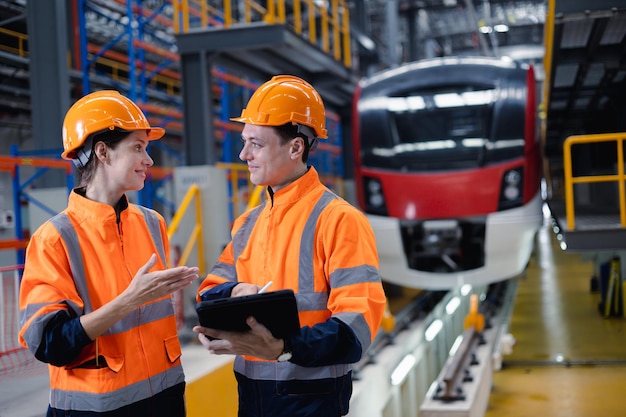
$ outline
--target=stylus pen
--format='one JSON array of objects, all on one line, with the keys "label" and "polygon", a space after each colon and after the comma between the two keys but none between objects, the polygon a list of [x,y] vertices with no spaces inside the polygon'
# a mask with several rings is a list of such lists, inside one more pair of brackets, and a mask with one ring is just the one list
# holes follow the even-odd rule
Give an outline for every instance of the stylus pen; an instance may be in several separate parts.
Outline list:
[{"label": "stylus pen", "polygon": [[268,288],[272,285],[273,281],[269,281],[268,283],[261,288],[258,292],[258,294],[264,293]]}]

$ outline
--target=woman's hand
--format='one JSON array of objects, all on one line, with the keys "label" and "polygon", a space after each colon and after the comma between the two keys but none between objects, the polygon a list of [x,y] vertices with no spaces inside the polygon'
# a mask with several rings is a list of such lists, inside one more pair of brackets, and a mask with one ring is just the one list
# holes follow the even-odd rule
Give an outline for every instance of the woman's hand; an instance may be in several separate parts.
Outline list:
[{"label": "woman's hand", "polygon": [[191,284],[199,275],[199,268],[183,266],[152,272],[148,272],[156,263],[156,255],[152,254],[147,263],[138,270],[130,284],[123,292],[110,302],[90,313],[80,317],[81,323],[87,335],[93,340],[105,332],[115,323],[135,309],[145,303],[168,295]]},{"label": "woman's hand", "polygon": [[130,298],[130,302],[137,307],[147,302],[166,296],[186,287],[199,277],[199,268],[195,267],[181,266],[158,271],[148,272],[156,263],[156,254],[152,254],[148,261],[138,270],[125,293]]}]

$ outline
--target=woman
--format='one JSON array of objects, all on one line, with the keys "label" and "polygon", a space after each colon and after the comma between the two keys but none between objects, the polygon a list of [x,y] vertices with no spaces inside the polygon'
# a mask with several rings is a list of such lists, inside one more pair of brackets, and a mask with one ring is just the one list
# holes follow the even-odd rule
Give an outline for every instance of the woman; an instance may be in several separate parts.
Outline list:
[{"label": "woman", "polygon": [[22,313],[20,340],[39,360],[49,364],[51,393],[47,416],[185,416],[184,377],[180,359],[181,349],[178,337],[171,294],[191,284],[198,276],[198,268],[184,266],[166,269],[169,245],[164,218],[154,211],[128,202],[126,192],[142,189],[148,168],[154,164],[147,152],[148,141],[160,139],[165,133],[163,129],[151,127],[139,107],[116,91],[101,91],[87,95],[75,103],[66,114],[63,127],[64,159],[72,160],[81,174],[81,185],[70,193],[67,209],[44,224],[35,232],[29,242],[20,292],[20,306]]}]

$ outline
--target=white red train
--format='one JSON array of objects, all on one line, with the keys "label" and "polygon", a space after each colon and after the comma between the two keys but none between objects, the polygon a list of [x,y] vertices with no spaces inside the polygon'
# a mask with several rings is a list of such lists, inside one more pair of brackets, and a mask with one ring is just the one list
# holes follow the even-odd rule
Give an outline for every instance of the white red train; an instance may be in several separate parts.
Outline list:
[{"label": "white red train", "polygon": [[407,287],[438,290],[451,288],[460,284],[486,284],[511,278],[523,272],[531,255],[536,232],[542,223],[541,172],[541,151],[536,122],[537,104],[535,75],[532,67],[509,60],[483,57],[450,57],[423,60],[379,73],[363,80],[357,88],[353,108],[353,144],[355,152],[355,184],[358,203],[368,216],[376,234],[382,275],[385,281]]}]

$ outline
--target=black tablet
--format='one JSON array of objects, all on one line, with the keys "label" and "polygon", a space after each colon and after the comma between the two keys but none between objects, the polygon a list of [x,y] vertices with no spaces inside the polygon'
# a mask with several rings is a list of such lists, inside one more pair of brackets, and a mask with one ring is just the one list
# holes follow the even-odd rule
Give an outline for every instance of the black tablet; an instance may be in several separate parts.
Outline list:
[{"label": "black tablet", "polygon": [[221,330],[236,331],[246,331],[250,329],[246,322],[247,317],[252,316],[270,330],[275,338],[283,338],[298,331],[300,326],[295,296],[293,290],[279,290],[258,294],[210,300],[197,303],[196,308],[200,324],[205,327]]}]

